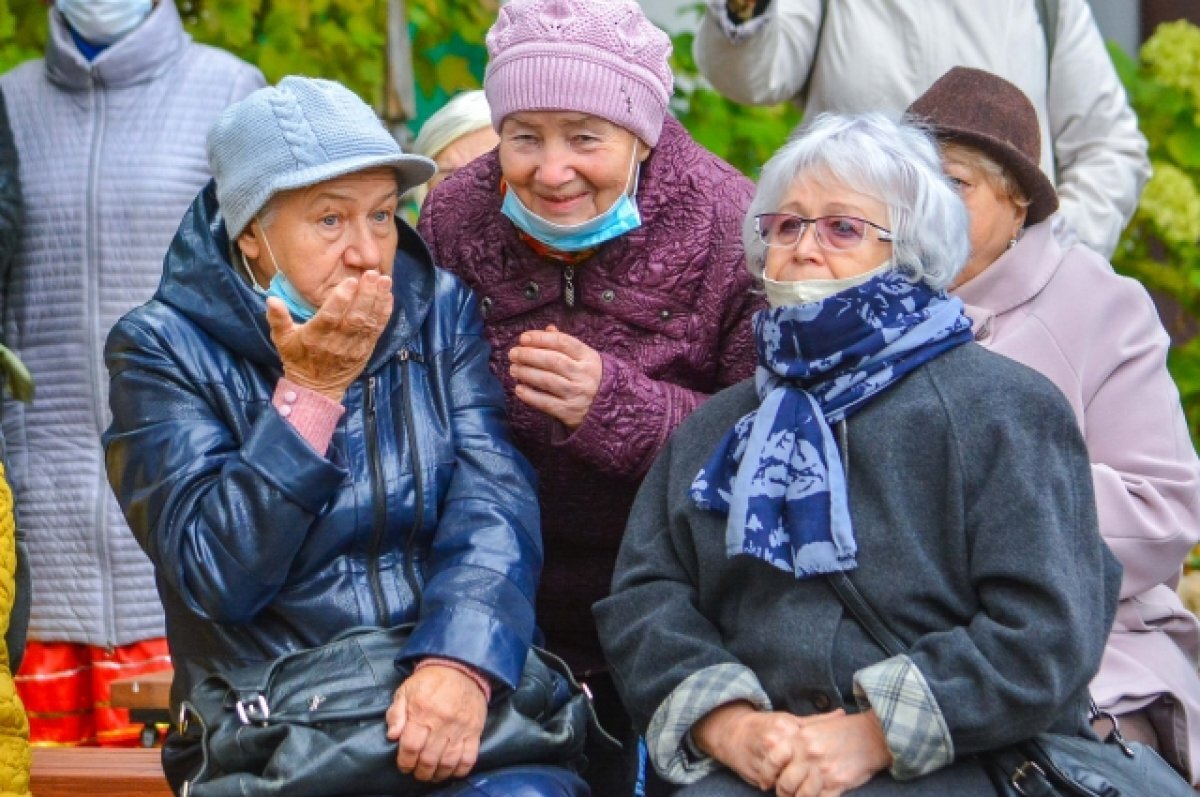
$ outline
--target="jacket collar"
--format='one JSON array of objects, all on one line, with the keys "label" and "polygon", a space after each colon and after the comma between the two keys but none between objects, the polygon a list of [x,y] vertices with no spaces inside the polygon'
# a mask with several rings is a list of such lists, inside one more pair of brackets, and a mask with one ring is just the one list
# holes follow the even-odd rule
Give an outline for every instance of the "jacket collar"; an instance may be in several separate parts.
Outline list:
[{"label": "jacket collar", "polygon": [[[263,365],[279,367],[281,362],[271,338],[266,318],[265,297],[253,290],[235,269],[230,259],[231,246],[216,198],[214,182],[210,181],[185,215],[166,255],[164,274],[155,298],[175,308],[227,349],[246,359]],[[431,255],[418,234],[397,218],[400,235],[393,271],[394,311],[365,369],[371,373],[409,345],[419,331],[432,304],[435,276]]]},{"label": "jacket collar", "polygon": [[1052,218],[1026,228],[1016,246],[1008,250],[981,273],[952,292],[963,301],[977,330],[984,328],[993,316],[1001,315],[1027,303],[1040,293],[1052,279],[1062,258],[1062,251],[1052,230]]},{"label": "jacket collar", "polygon": [[67,90],[82,90],[97,84],[109,87],[124,87],[153,79],[170,67],[182,54],[191,37],[184,30],[174,0],[160,0],[144,22],[128,34],[108,47],[91,62],[82,55],[72,38],[70,30],[62,14],[55,8],[51,8],[49,38],[46,48],[45,63],[48,76],[53,83]]}]

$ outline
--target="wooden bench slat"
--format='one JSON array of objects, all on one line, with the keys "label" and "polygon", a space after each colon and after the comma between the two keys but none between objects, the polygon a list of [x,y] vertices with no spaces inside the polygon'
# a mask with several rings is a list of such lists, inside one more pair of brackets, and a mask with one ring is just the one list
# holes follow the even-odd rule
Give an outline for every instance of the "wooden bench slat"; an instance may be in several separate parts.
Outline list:
[{"label": "wooden bench slat", "polygon": [[31,792],[38,797],[77,797],[84,795],[103,797],[171,797],[171,792],[162,773],[159,749],[118,748],[50,748],[34,747],[31,777]]}]

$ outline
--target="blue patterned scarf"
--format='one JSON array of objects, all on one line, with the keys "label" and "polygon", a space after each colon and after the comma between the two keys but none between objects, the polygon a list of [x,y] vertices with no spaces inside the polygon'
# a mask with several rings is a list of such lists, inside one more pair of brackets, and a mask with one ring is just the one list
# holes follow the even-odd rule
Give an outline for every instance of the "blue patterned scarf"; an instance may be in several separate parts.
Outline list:
[{"label": "blue patterned scarf", "polygon": [[961,301],[890,271],[822,301],[759,311],[753,320],[759,363],[755,379],[761,406],[739,420],[717,447],[692,484],[689,495],[699,508],[727,513],[726,555],[750,554],[800,578],[856,568],[856,545],[850,518],[844,469],[831,428],[910,372],[948,350],[973,339]]}]

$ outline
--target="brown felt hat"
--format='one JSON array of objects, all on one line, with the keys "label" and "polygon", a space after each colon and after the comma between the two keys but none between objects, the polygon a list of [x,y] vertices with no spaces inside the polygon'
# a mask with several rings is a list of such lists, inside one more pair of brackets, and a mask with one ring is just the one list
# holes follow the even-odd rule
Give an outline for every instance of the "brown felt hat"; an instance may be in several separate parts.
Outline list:
[{"label": "brown felt hat", "polygon": [[1053,184],[1040,168],[1041,145],[1040,128],[1034,106],[1019,88],[1003,78],[982,70],[958,66],[946,73],[908,107],[907,114],[916,121],[926,124],[940,140],[962,144],[982,151],[1011,173],[1030,201],[1024,226],[1040,223],[1058,209],[1058,197]]}]

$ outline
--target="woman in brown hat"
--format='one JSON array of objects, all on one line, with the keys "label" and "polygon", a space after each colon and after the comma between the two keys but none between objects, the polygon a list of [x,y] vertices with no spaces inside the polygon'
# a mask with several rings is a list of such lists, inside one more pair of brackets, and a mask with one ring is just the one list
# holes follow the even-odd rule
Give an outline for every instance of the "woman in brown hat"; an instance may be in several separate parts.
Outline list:
[{"label": "woman in brown hat", "polygon": [[1200,681],[1196,676],[1200,624],[1183,606],[1175,591],[1184,558],[1200,536],[1200,469],[1174,384],[1165,366],[1169,341],[1149,296],[1139,283],[1117,275],[1105,259],[1080,244],[1062,250],[1047,221],[1059,204],[1053,187],[1038,167],[1041,143],[1034,106],[1016,86],[988,72],[960,67],[949,71],[909,107],[910,116],[923,119],[939,139],[945,172],[958,187],[971,216],[971,257],[953,289],[965,303],[979,343],[1042,372],[1068,397],[1087,442],[1101,533],[1124,566],[1120,606],[1092,692],[1101,709],[1116,715],[1126,735],[1151,744],[1195,783],[1200,783]]}]

